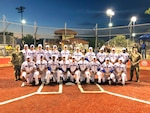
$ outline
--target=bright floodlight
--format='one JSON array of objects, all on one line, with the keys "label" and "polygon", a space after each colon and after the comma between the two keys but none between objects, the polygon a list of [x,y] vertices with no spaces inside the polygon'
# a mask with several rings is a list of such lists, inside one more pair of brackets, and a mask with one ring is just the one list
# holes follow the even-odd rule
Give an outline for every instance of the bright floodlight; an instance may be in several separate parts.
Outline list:
[{"label": "bright floodlight", "polygon": [[137,18],[138,17],[133,16],[132,18],[131,16],[131,22],[136,22]]},{"label": "bright floodlight", "polygon": [[111,27],[114,25],[111,23],[109,23],[108,26]]},{"label": "bright floodlight", "polygon": [[24,19],[20,22],[23,24],[27,23],[26,22]]},{"label": "bright floodlight", "polygon": [[137,35],[134,33],[132,33],[132,37],[135,37]]},{"label": "bright floodlight", "polygon": [[113,9],[108,9],[106,12],[107,15],[111,17],[115,15],[114,11],[111,10]]}]

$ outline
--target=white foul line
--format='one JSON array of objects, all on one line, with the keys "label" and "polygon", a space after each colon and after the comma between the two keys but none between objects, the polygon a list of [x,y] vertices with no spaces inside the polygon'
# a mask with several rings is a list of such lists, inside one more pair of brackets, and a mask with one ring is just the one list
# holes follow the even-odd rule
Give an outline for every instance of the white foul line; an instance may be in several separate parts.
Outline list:
[{"label": "white foul line", "polygon": [[0,102],[0,105],[8,104],[9,103],[20,100],[21,99],[22,99],[32,96],[36,94],[36,92],[23,96],[9,100],[2,102]]},{"label": "white foul line", "polygon": [[[59,88],[58,92],[39,92],[36,94],[61,94],[63,89],[62,84],[59,84]],[[40,89],[40,88],[39,87],[39,89]]]},{"label": "white foul line", "polygon": [[150,104],[150,102],[148,101],[143,100],[131,97],[119,94],[107,91],[104,91],[104,93],[105,93],[119,97],[124,98],[135,101],[140,102],[146,104]]},{"label": "white foul line", "polygon": [[104,91],[103,88],[102,88],[96,84],[97,86],[100,90],[101,91],[84,91],[84,88],[83,90],[82,85],[78,84],[78,87],[82,94],[83,93],[102,93]]},{"label": "white foul line", "polygon": [[44,84],[41,84],[37,91],[38,92],[31,93],[17,98],[12,99],[2,102],[0,102],[0,105],[8,104],[9,103],[23,99],[37,94],[58,94],[62,93],[62,88],[63,90],[62,84],[59,85],[59,91],[57,92],[41,92],[44,86]]},{"label": "white foul line", "polygon": [[148,101],[143,100],[131,97],[119,94],[107,91],[104,90],[100,85],[96,84],[96,86],[101,90],[99,91],[84,91],[84,90],[81,85],[78,85],[79,90],[80,88],[81,93],[104,93],[108,94],[119,97],[127,99],[134,101],[135,101],[146,104],[150,104],[150,102]]},{"label": "white foul line", "polygon": [[44,86],[43,82],[38,89],[36,93],[39,94],[42,90]]}]

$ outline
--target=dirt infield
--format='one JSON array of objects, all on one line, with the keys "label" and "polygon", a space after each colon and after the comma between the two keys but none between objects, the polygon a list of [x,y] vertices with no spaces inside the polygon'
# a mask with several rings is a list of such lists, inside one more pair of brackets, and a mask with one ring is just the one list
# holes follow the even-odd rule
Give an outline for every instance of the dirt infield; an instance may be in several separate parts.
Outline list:
[{"label": "dirt infield", "polygon": [[[100,85],[96,84],[92,85],[56,85],[42,86],[44,85],[38,86],[30,86],[20,87],[21,83],[21,81],[14,81],[13,71],[13,67],[6,67],[4,68],[0,68],[0,113],[103,113],[148,113],[150,108],[150,98],[149,94],[150,90],[150,79],[149,75],[150,71],[146,71],[142,70],[140,72],[141,77],[140,75],[141,82],[139,83],[132,81],[134,82],[127,82],[126,86],[116,85]],[[136,80],[135,78],[134,76],[134,80]],[[129,69],[128,72],[129,74]]]}]

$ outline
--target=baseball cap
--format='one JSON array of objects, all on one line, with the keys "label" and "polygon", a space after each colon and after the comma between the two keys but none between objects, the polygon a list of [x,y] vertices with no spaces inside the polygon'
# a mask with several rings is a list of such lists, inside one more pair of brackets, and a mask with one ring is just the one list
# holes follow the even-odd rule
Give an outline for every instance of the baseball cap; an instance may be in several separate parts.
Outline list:
[{"label": "baseball cap", "polygon": [[32,57],[28,56],[26,58],[28,59]]},{"label": "baseball cap", "polygon": [[38,44],[38,47],[42,47],[42,44]]},{"label": "baseball cap", "polygon": [[93,59],[95,58],[96,60],[96,56],[94,56]]},{"label": "baseball cap", "polygon": [[25,44],[24,47],[28,47],[28,44]]},{"label": "baseball cap", "polygon": [[75,56],[72,56],[73,59],[75,59]]},{"label": "baseball cap", "polygon": [[111,60],[108,58],[108,57],[104,59],[106,60]]},{"label": "baseball cap", "polygon": [[104,50],[104,48],[100,48],[100,50]]},{"label": "baseball cap", "polygon": [[112,50],[115,50],[115,48],[112,48]]},{"label": "baseball cap", "polygon": [[117,60],[122,61],[123,61],[123,58],[121,57]]},{"label": "baseball cap", "polygon": [[76,50],[80,48],[78,47],[76,47]]},{"label": "baseball cap", "polygon": [[49,45],[46,45],[46,48],[49,48]]},{"label": "baseball cap", "polygon": [[94,48],[90,47],[89,46],[89,50],[92,50]]},{"label": "baseball cap", "polygon": [[124,48],[123,46],[122,50],[126,50],[125,46]]},{"label": "baseball cap", "polygon": [[30,45],[31,49],[33,47],[34,49],[34,45],[32,44]]},{"label": "baseball cap", "polygon": [[64,45],[64,48],[67,48],[67,45]]},{"label": "baseball cap", "polygon": [[53,48],[57,48],[57,46],[55,45],[53,45]]}]

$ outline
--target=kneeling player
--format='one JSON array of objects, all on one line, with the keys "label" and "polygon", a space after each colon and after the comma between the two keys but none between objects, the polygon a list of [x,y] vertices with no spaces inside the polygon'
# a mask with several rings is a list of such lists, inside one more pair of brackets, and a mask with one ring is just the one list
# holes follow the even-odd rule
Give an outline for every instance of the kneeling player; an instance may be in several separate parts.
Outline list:
[{"label": "kneeling player", "polygon": [[64,82],[66,82],[68,77],[68,74],[67,76],[69,62],[66,58],[66,56],[62,56],[62,59],[59,63],[59,70],[57,72],[57,82],[60,83],[60,79],[62,78]]},{"label": "kneeling player", "polygon": [[101,80],[104,82],[106,82],[107,79],[110,86],[113,81],[115,84],[116,80],[114,72],[113,74],[114,68],[114,67],[112,63],[111,63],[109,58],[106,58],[104,63],[102,65],[101,73],[99,77],[99,80],[103,79]]},{"label": "kneeling player", "polygon": [[69,79],[70,77],[71,82],[75,82],[74,81],[75,78],[77,84],[81,83],[79,82],[80,76],[80,74],[78,68],[78,63],[76,61],[74,56],[73,55],[72,60],[69,64],[68,69],[69,69],[68,74]]},{"label": "kneeling player", "polygon": [[90,64],[90,79],[93,84],[95,81],[95,76],[99,74],[100,68],[101,67],[99,62],[97,60],[95,55],[93,58],[93,61],[89,62]]},{"label": "kneeling player", "polygon": [[89,69],[89,63],[87,60],[86,61],[84,56],[82,56],[80,61],[78,63],[79,67],[80,79],[81,84],[84,80],[85,82],[85,77],[86,79],[86,83],[89,83],[90,79],[89,81],[90,77],[89,79],[90,73],[88,67]]},{"label": "kneeling player", "polygon": [[47,62],[48,61],[44,60],[44,55],[41,55],[40,60],[39,59],[36,63],[37,68],[37,72],[36,70],[34,75],[35,81],[35,85],[38,85],[39,83],[39,78],[41,78],[41,82],[44,83],[45,83],[45,78],[47,66]]},{"label": "kneeling player", "polygon": [[119,58],[117,63],[114,64],[114,67],[116,78],[118,82],[121,81],[122,81],[122,85],[125,85],[126,77],[126,67],[124,63],[123,62],[123,58]]},{"label": "kneeling player", "polygon": [[49,84],[51,79],[53,79],[53,82],[57,82],[57,73],[58,65],[58,61],[57,61],[55,56],[53,54],[52,58],[53,59],[49,61],[48,64],[48,69],[46,73],[46,84]]},{"label": "kneeling player", "polygon": [[31,84],[33,81],[35,69],[36,69],[35,62],[32,61],[30,57],[31,56],[27,56],[26,58],[27,60],[23,62],[21,66],[21,70],[22,74],[21,73],[22,77],[22,80],[23,82],[21,86],[22,86],[22,87],[26,85],[26,83]]}]

